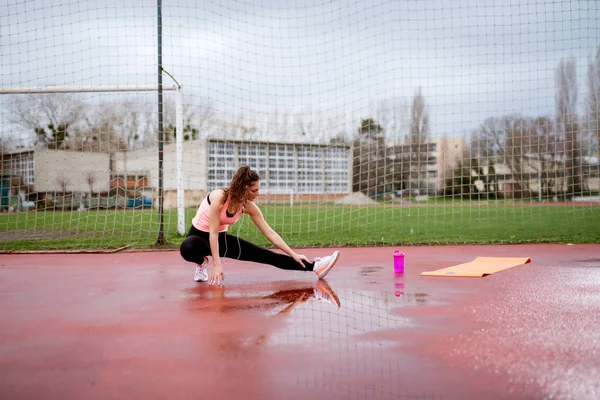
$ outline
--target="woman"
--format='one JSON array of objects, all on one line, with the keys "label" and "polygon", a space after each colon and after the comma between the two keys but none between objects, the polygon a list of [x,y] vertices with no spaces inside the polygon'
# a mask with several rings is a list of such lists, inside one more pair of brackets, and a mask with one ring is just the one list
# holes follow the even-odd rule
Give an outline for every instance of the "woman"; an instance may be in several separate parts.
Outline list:
[{"label": "woman", "polygon": [[[312,263],[308,258],[293,251],[285,242],[268,224],[254,201],[259,196],[260,182],[259,175],[248,166],[242,166],[236,172],[227,188],[214,190],[203,200],[193,220],[188,235],[180,247],[180,253],[185,260],[197,264],[194,278],[196,282],[207,282],[212,285],[221,284],[224,279],[224,273],[221,262],[221,257],[233,258],[241,260],[273,265],[278,268],[287,270],[314,271],[319,279],[323,279],[338,260],[339,252],[335,251],[332,255],[315,259]],[[227,234],[228,227],[239,219],[242,213],[248,214],[253,222],[269,241],[286,254],[281,254],[255,245],[236,236]],[[212,255],[213,263],[209,279],[208,272],[208,255]]]}]

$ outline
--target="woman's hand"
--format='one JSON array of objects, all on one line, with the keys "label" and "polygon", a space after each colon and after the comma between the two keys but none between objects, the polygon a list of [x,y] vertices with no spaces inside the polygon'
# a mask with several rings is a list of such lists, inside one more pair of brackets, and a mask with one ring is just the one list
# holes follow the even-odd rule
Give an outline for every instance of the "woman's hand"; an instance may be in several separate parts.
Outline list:
[{"label": "woman's hand", "polygon": [[309,263],[310,263],[310,261],[305,255],[301,255],[294,253],[293,253],[292,257],[293,257],[295,261],[299,263],[303,268],[306,268],[306,265],[302,262],[305,261]]},{"label": "woman's hand", "polygon": [[213,265],[211,269],[209,280],[209,285],[220,285],[224,280],[224,272],[222,266],[218,265],[218,266]]}]

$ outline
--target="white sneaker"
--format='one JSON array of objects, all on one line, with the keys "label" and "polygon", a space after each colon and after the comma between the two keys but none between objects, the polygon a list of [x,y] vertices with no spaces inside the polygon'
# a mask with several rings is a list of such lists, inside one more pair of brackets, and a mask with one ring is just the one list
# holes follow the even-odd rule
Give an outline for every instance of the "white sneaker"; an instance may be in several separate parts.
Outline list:
[{"label": "white sneaker", "polygon": [[328,284],[325,280],[318,280],[315,289],[314,287],[314,292],[313,297],[318,301],[322,301],[326,302],[330,304],[334,304],[338,308],[340,309],[341,303],[339,298],[333,290]]},{"label": "white sneaker", "polygon": [[335,251],[332,255],[321,258],[314,258],[315,263],[313,269],[319,279],[323,279],[326,276],[337,261],[339,257],[339,251]]},{"label": "white sneaker", "polygon": [[194,279],[197,282],[204,282],[208,281],[208,273],[207,269],[208,263],[208,258],[205,258],[203,263],[201,265],[197,265],[195,270]]}]

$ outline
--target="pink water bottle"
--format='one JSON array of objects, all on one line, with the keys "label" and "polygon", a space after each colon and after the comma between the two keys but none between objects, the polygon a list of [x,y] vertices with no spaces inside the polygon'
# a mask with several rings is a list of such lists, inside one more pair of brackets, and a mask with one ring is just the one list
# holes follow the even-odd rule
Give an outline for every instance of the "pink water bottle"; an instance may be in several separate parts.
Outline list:
[{"label": "pink water bottle", "polygon": [[394,272],[397,273],[404,273],[404,253],[400,252],[399,250],[395,250],[394,253]]}]

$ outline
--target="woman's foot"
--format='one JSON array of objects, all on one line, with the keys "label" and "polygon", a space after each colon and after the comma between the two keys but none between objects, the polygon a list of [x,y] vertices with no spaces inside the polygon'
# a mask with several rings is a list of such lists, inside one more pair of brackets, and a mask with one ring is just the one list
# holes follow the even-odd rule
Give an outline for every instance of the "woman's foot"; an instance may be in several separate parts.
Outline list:
[{"label": "woman's foot", "polygon": [[313,271],[315,272],[319,279],[323,279],[326,276],[337,261],[339,257],[339,251],[335,251],[332,255],[321,258],[315,258],[314,263]]},{"label": "woman's foot", "polygon": [[333,290],[325,280],[318,280],[316,285],[314,289],[314,298],[318,301],[324,301],[328,303],[333,304],[339,309],[341,305],[339,298]]},{"label": "woman's foot", "polygon": [[196,268],[195,272],[194,279],[196,282],[204,282],[208,281],[208,273],[207,269],[208,263],[208,258],[204,257],[204,261],[201,265],[197,265]]}]

